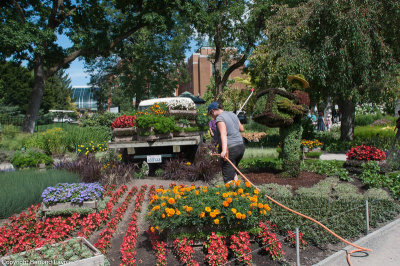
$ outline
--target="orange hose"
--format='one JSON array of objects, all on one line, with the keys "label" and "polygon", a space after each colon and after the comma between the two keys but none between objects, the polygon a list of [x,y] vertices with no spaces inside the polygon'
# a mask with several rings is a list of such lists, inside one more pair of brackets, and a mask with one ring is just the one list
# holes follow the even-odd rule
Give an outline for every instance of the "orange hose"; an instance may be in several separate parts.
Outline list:
[{"label": "orange hose", "polygon": [[[280,203],[269,196],[265,195],[268,199],[276,204],[281,207],[291,212],[309,220],[317,224],[327,231],[328,232],[343,242],[356,248],[358,249],[352,251],[348,253],[346,258],[349,265],[351,266],[350,258],[351,254],[352,254],[356,252],[368,251],[372,251],[371,249],[365,248],[352,243],[341,237],[321,223],[313,218],[310,217],[294,210]],[[228,161],[241,176],[248,182],[253,186],[258,189],[258,187],[251,182],[227,157],[223,158]],[[220,156],[220,154],[210,154],[213,156]]]}]

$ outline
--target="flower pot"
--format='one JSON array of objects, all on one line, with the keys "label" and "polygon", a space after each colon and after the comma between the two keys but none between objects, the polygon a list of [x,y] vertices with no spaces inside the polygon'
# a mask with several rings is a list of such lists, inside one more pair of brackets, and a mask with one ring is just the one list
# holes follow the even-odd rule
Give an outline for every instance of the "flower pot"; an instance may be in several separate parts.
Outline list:
[{"label": "flower pot", "polygon": [[136,128],[132,128],[134,127],[130,128],[114,128],[113,131],[113,136],[116,137],[116,136],[120,137],[133,136],[135,133],[136,135]]},{"label": "flower pot", "polygon": [[178,119],[182,118],[187,119],[196,119],[197,115],[197,111],[195,110],[168,110],[167,114],[169,115],[167,116],[173,116]]},{"label": "flower pot", "polygon": [[68,202],[62,203],[58,203],[54,205],[47,206],[43,203],[42,202],[41,206],[43,212],[56,211],[68,209],[74,208],[72,209],[81,208],[88,208],[97,209],[99,201],[97,200],[93,200],[95,201],[85,201],[81,203],[83,204],[79,204]]}]

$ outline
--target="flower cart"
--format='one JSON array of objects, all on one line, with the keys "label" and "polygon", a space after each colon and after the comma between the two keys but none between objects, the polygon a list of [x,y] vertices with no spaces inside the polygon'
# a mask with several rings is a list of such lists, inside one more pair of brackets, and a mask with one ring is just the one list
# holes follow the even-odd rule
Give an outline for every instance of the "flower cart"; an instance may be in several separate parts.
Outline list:
[{"label": "flower cart", "polygon": [[130,126],[130,121],[134,120],[134,126],[136,129],[136,134],[130,139],[125,139],[121,141],[117,138],[108,144],[108,149],[113,149],[122,154],[123,160],[127,161],[144,162],[148,164],[150,169],[157,164],[161,164],[167,158],[178,157],[183,157],[189,160],[193,160],[199,145],[202,141],[204,132],[201,127],[197,124],[196,118],[198,115],[195,105],[191,99],[188,98],[172,97],[170,98],[162,98],[142,101],[139,105],[139,110],[131,120],[123,118],[115,122],[116,126]]}]

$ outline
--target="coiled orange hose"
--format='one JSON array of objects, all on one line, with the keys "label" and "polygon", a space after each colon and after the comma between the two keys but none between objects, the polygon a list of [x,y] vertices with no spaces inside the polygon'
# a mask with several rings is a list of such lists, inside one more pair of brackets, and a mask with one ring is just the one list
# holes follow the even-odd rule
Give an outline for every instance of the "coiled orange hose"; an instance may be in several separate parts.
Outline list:
[{"label": "coiled orange hose", "polygon": [[[365,248],[352,243],[341,237],[321,223],[313,218],[310,217],[294,210],[284,205],[267,195],[265,195],[268,199],[276,204],[281,207],[291,212],[309,220],[317,224],[327,231],[328,232],[343,242],[356,248],[356,250],[354,250],[348,253],[346,258],[348,263],[350,266],[352,265],[350,259],[351,254],[358,252],[368,251],[372,251],[371,249]],[[258,189],[259,188],[250,181],[248,179],[227,157],[223,158],[228,161],[241,176],[248,182],[253,186]],[[212,156],[220,156],[220,154],[212,154]]]}]

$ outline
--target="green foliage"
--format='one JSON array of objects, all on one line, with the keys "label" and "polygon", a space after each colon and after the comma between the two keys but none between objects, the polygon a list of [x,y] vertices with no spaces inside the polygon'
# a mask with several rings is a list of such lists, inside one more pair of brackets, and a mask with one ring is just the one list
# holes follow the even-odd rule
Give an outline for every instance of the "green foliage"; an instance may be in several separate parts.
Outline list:
[{"label": "green foliage", "polygon": [[281,159],[273,158],[253,158],[251,159],[244,159],[240,161],[239,166],[241,169],[245,169],[247,171],[258,171],[262,172],[267,171],[277,172],[282,170],[282,161]]},{"label": "green foliage", "polygon": [[15,152],[11,161],[15,168],[22,168],[39,167],[40,164],[45,164],[48,166],[53,163],[53,161],[52,157],[45,154],[39,150],[37,149],[31,148],[24,151],[17,151]]},{"label": "green foliage", "polygon": [[[31,138],[31,135],[27,133],[18,133],[15,131],[13,126],[5,126],[3,125],[2,127],[5,131],[2,132],[2,137],[0,141],[0,146],[4,149],[10,151],[20,150],[24,147],[24,143],[29,139]],[[37,147],[39,146],[34,146]]]},{"label": "green foliage", "polygon": [[33,76],[31,72],[26,68],[17,63],[13,62],[8,62],[0,61],[0,101],[6,105],[17,107],[18,111],[24,113],[27,108],[27,104],[29,101],[33,84]]},{"label": "green foliage", "polygon": [[22,170],[24,171],[19,171],[7,173],[0,173],[0,182],[2,185],[0,189],[0,202],[3,202],[0,206],[0,218],[6,218],[27,208],[33,204],[37,204],[41,202],[41,195],[44,189],[49,186],[53,186],[59,183],[75,183],[80,181],[78,175],[63,171],[53,170],[40,171],[34,170]]},{"label": "green foliage", "polygon": [[298,177],[300,170],[300,148],[302,131],[302,127],[300,123],[294,123],[288,127],[280,128],[280,134],[282,141],[282,152],[281,154],[283,171],[287,177]]},{"label": "green foliage", "polygon": [[277,158],[278,156],[276,149],[272,148],[246,148],[244,155],[242,160],[250,159],[254,159],[259,158],[257,159],[266,158]]},{"label": "green foliage", "polygon": [[72,93],[71,80],[65,72],[65,70],[59,70],[51,77],[47,79],[42,101],[41,105],[41,109],[46,113],[51,109],[62,110],[74,110],[75,108],[71,101]]},{"label": "green foliage", "polygon": [[304,171],[314,172],[315,173],[328,176],[337,177],[341,180],[346,181],[351,181],[352,179],[349,175],[346,169],[343,168],[343,162],[341,161],[330,161],[324,160],[326,161],[318,160],[306,160],[301,165],[301,170]]},{"label": "green foliage", "polygon": [[322,152],[307,152],[306,154],[305,152],[305,157],[308,158],[319,159],[322,154]]},{"label": "green foliage", "polygon": [[83,116],[80,120],[81,125],[84,127],[106,127],[110,128],[112,123],[119,115],[120,114],[108,112],[105,112],[101,114],[96,114],[92,116]]},{"label": "green foliage", "polygon": [[211,117],[207,115],[208,111],[208,110],[206,105],[202,105],[196,108],[197,112],[196,122],[198,126],[202,127],[206,127],[210,121]]},{"label": "green foliage", "polygon": [[148,129],[153,128],[155,133],[162,134],[164,134],[169,133],[174,131],[176,127],[174,117],[168,117],[160,115],[142,115],[137,118],[136,123],[137,123],[137,127],[143,129]]},{"label": "green foliage", "polygon": [[[345,199],[335,200],[324,196],[323,193],[318,193],[322,196],[309,195],[305,194],[295,197],[282,197],[276,198],[279,202],[295,210],[310,216],[319,221],[339,235],[347,239],[356,238],[364,234],[365,230],[365,225],[359,221],[365,220],[365,207],[364,199]],[[337,243],[339,240],[314,223],[299,216],[291,213],[271,203],[271,215],[268,220],[275,223],[281,232],[285,232],[294,228],[299,227],[300,231],[304,234],[304,239],[311,243],[318,245],[329,243]],[[400,208],[397,204],[390,200],[382,200],[371,198],[369,199],[370,215],[370,226],[375,227],[380,223],[385,222],[394,218],[400,213]]]},{"label": "green foliage", "polygon": [[359,114],[355,116],[354,125],[355,126],[367,126],[371,124],[375,121],[382,118],[382,116],[379,112],[379,114]]},{"label": "green foliage", "polygon": [[263,184],[259,186],[261,190],[262,190],[269,196],[274,197],[272,198],[279,197],[292,197],[293,195],[290,189],[285,186],[276,184],[275,183],[271,183],[269,184]]},{"label": "green foliage", "polygon": [[375,161],[370,161],[361,165],[363,170],[362,171],[361,175],[359,177],[362,181],[365,184],[369,187],[375,187],[379,188],[383,186],[385,182],[385,175],[380,174],[380,168],[377,162]]}]

